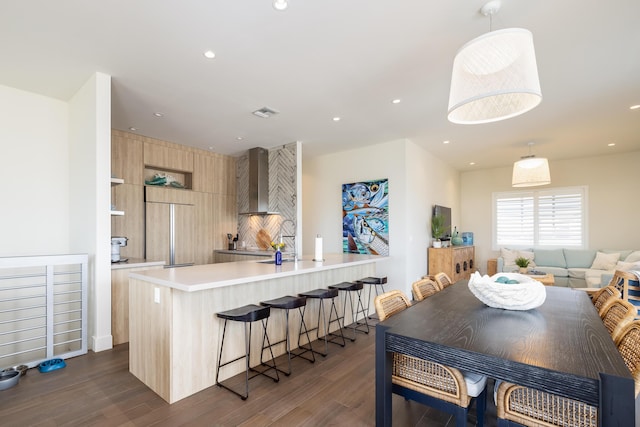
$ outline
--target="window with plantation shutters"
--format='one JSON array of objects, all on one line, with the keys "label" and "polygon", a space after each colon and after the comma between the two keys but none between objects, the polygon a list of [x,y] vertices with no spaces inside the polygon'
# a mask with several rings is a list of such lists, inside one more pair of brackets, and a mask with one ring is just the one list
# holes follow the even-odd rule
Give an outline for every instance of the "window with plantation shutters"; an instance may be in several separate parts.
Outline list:
[{"label": "window with plantation shutters", "polygon": [[586,201],[587,191],[586,187],[569,187],[563,188],[532,190],[521,190],[509,192],[493,193],[493,250],[503,247],[520,248],[545,247],[549,248],[558,247],[569,247],[580,248],[584,247],[587,240],[586,233]]}]

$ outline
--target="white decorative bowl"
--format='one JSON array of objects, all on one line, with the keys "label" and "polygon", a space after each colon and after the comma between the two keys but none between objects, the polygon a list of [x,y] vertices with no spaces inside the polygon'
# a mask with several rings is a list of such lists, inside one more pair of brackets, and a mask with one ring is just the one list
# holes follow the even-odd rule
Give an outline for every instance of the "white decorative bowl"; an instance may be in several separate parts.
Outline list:
[{"label": "white decorative bowl", "polygon": [[[512,310],[527,310],[535,308],[543,304],[546,298],[546,290],[544,285],[528,276],[516,273],[500,273],[490,277],[487,275],[483,276],[476,271],[471,277],[468,283],[469,290],[482,302],[491,307]],[[499,276],[504,276],[510,279],[520,282],[516,284],[499,283],[495,281]]]}]

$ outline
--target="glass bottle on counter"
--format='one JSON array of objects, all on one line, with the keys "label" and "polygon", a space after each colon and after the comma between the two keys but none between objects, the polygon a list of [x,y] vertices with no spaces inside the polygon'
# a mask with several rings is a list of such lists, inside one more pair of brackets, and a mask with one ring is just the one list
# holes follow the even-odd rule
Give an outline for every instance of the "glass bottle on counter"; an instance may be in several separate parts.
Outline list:
[{"label": "glass bottle on counter", "polygon": [[281,265],[282,263],[282,254],[280,248],[277,248],[275,254],[275,265]]}]

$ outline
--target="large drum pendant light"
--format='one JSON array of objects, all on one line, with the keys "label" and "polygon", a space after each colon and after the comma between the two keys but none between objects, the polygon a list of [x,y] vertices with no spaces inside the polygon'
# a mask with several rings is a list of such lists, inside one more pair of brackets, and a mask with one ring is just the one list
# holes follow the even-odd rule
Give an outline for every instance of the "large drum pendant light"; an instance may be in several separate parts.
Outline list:
[{"label": "large drum pendant light", "polygon": [[[488,123],[506,119],[520,115],[536,107],[542,99],[532,35],[529,30],[518,28],[511,28],[487,33],[476,38],[465,44],[458,52],[454,60],[448,111],[448,118],[452,123],[469,124]],[[491,16],[499,10],[500,1],[490,1],[480,11],[486,16]]]},{"label": "large drum pendant light", "polygon": [[532,154],[531,153],[531,148],[534,144],[533,142],[529,142],[529,155],[523,157],[518,161],[514,163],[512,175],[512,187],[527,187],[545,185],[550,184],[550,173],[548,161],[546,158],[539,158]]}]

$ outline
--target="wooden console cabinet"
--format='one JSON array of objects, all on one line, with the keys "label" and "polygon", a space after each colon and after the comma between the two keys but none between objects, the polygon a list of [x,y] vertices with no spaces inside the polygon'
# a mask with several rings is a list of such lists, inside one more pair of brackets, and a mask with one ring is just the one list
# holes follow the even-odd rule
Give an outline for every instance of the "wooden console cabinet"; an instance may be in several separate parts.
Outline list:
[{"label": "wooden console cabinet", "polygon": [[464,279],[469,279],[472,272],[476,271],[475,260],[475,253],[474,246],[452,246],[445,248],[428,248],[428,275],[434,275],[440,272],[444,272],[450,277],[453,282]]}]

